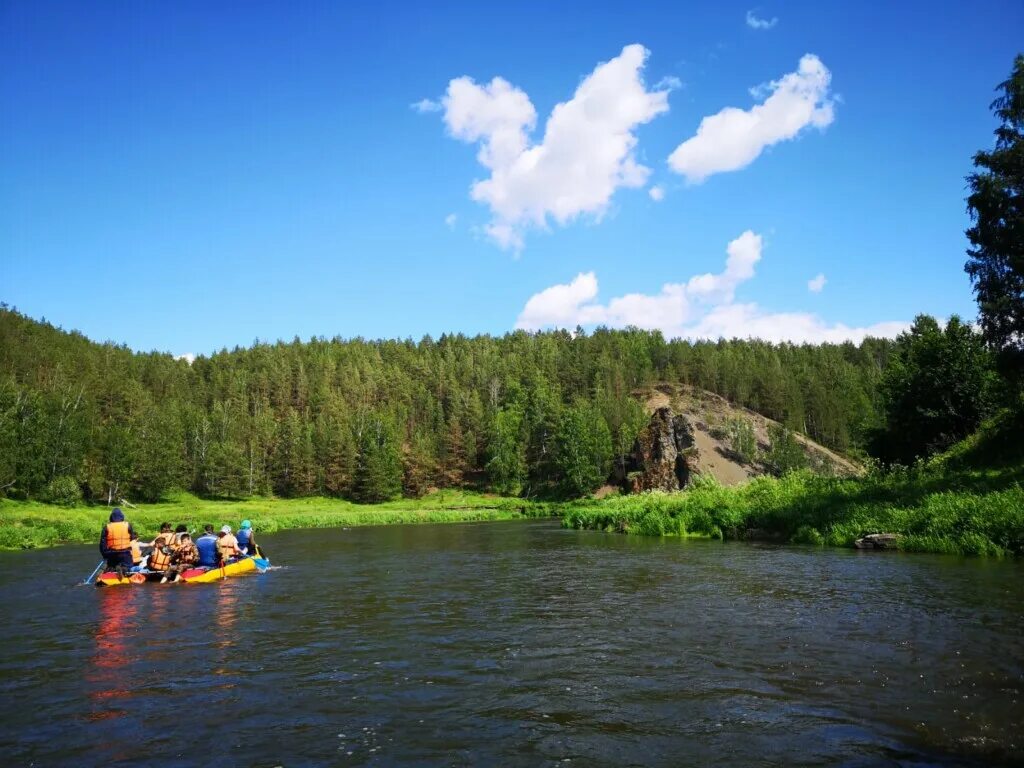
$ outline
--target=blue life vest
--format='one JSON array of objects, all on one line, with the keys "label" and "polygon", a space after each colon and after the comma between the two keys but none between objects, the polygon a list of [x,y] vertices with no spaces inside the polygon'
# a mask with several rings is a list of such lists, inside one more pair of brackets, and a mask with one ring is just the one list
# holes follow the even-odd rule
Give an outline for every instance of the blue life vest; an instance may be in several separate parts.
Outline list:
[{"label": "blue life vest", "polygon": [[198,566],[215,567],[217,564],[217,538],[211,534],[204,534],[195,541],[199,554]]},{"label": "blue life vest", "polygon": [[245,552],[248,552],[248,550],[250,539],[251,529],[243,528],[238,531],[236,538],[239,548]]}]

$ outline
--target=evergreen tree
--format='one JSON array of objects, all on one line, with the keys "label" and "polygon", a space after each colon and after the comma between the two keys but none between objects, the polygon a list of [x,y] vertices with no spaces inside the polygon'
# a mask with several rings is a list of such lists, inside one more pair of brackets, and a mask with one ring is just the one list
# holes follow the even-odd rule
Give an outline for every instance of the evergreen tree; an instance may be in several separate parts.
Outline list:
[{"label": "evergreen tree", "polygon": [[486,467],[491,486],[497,493],[508,495],[518,495],[522,492],[527,475],[525,451],[525,442],[523,438],[523,414],[518,407],[513,406],[509,408],[500,410],[495,414],[490,434],[488,452],[490,457]]},{"label": "evergreen tree", "polygon": [[603,484],[609,475],[612,452],[611,434],[606,423],[598,410],[588,403],[580,402],[564,411],[560,420],[555,441],[555,461],[563,492],[570,496],[582,496],[593,492]]},{"label": "evergreen tree", "polygon": [[372,411],[365,419],[359,435],[359,450],[355,481],[354,494],[357,500],[369,503],[385,501],[399,496],[402,490],[403,470],[400,451],[394,427],[386,415]]},{"label": "evergreen tree", "polygon": [[1015,58],[1010,77],[998,87],[1003,93],[990,105],[1001,122],[995,132],[996,144],[994,150],[977,152],[973,161],[978,170],[967,178],[971,192],[966,202],[974,224],[966,232],[971,244],[965,269],[971,277],[979,307],[979,317],[985,340],[999,355],[1005,369],[1016,379],[1024,378],[1024,55],[1020,54]]}]

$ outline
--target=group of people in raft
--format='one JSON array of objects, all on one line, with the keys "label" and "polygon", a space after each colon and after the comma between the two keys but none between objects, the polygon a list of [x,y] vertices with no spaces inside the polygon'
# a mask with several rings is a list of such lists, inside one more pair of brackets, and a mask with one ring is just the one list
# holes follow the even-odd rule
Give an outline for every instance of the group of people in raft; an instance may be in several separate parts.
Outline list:
[{"label": "group of people in raft", "polygon": [[[194,541],[185,525],[179,525],[172,531],[171,523],[163,523],[158,533],[151,542],[141,542],[121,510],[115,508],[103,528],[100,539],[100,550],[109,571],[114,571],[123,579],[130,574],[142,571],[162,574],[161,583],[179,580],[181,572],[194,568],[213,568],[228,564],[241,557],[257,553],[253,530],[250,520],[243,520],[236,537],[229,525],[225,525],[215,534],[213,525],[207,524],[203,534]],[[143,554],[144,547],[149,549],[148,555]]]}]

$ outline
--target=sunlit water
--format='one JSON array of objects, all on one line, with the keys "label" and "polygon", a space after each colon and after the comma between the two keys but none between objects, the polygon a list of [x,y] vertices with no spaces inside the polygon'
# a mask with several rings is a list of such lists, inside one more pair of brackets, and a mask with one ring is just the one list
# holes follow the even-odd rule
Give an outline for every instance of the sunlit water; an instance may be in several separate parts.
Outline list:
[{"label": "sunlit water", "polygon": [[1024,567],[1016,562],[640,538],[560,530],[554,523],[512,523],[298,531],[262,538],[279,570],[211,585],[101,589],[75,586],[99,559],[85,546],[0,555],[0,751],[4,765],[136,766],[489,765],[956,765],[1015,764],[1024,750]]}]

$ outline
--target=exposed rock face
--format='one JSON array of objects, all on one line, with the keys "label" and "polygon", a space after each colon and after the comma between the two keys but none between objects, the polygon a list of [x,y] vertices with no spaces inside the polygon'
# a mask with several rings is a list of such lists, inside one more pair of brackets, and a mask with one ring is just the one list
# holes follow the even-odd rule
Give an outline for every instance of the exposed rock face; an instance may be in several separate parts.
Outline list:
[{"label": "exposed rock face", "polygon": [[688,484],[693,469],[696,465],[693,430],[684,416],[674,414],[670,407],[661,407],[654,413],[649,424],[641,431],[634,443],[626,485],[630,493],[658,489],[668,491],[680,490]]}]

